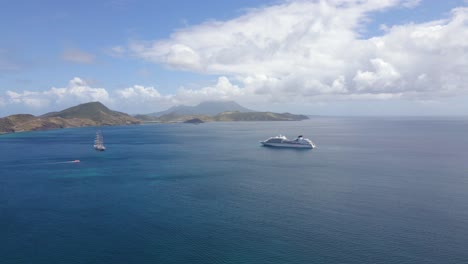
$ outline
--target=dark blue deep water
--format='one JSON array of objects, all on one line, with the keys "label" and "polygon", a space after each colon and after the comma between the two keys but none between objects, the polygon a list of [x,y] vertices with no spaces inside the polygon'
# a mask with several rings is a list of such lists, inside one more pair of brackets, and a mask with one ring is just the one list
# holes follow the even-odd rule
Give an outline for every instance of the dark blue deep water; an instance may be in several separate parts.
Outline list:
[{"label": "dark blue deep water", "polygon": [[[107,152],[95,152],[92,147],[96,127],[13,134],[0,136],[0,264],[27,263],[139,264],[154,263],[468,263],[468,120],[461,118],[314,118],[304,122],[258,122],[189,124],[160,124],[102,128],[107,148]],[[316,142],[318,148],[313,150],[273,149],[259,146],[258,141],[280,133],[293,137],[302,134]],[[59,163],[79,159],[81,163]]]}]

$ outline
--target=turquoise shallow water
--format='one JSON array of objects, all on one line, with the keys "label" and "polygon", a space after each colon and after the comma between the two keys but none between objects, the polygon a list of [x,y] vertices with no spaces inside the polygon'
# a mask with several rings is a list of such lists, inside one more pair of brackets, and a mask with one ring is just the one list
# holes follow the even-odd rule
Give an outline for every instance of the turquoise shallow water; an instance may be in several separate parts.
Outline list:
[{"label": "turquoise shallow water", "polygon": [[[424,118],[314,118],[308,121],[288,122],[207,123],[202,125],[164,124],[102,128],[108,150],[104,153],[92,150],[95,128],[84,128],[25,133],[0,136],[0,264],[21,263],[468,263],[468,119]],[[315,142],[319,148],[312,150],[273,149],[259,146],[259,141],[280,133],[292,137],[302,134]],[[76,159],[82,160],[79,164],[59,163]]]}]

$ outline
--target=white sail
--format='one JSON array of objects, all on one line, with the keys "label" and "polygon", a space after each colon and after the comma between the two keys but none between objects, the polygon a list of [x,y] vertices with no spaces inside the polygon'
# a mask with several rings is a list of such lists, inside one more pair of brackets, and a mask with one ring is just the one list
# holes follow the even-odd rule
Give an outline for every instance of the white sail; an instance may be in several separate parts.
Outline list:
[{"label": "white sail", "polygon": [[104,145],[104,142],[102,134],[100,130],[99,129],[96,133],[96,138],[94,142],[94,147],[96,150],[103,151],[106,149]]}]

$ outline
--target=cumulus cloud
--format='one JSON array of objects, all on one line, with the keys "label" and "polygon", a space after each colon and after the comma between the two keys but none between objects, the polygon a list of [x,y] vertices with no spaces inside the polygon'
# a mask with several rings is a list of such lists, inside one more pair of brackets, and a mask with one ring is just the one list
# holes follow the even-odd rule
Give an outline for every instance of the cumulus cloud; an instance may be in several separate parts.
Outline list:
[{"label": "cumulus cloud", "polygon": [[365,91],[377,93],[384,91],[388,88],[392,89],[394,87],[401,85],[396,83],[401,79],[400,73],[390,64],[386,62],[379,58],[376,59],[369,60],[374,70],[375,71],[363,71],[359,70],[353,79],[355,86],[358,91]]},{"label": "cumulus cloud", "polygon": [[391,8],[418,8],[419,0],[345,0],[297,1],[289,0],[276,5],[249,10],[240,17],[225,21],[210,21],[176,31],[169,38],[155,41],[133,41],[127,46],[115,46],[109,50],[113,56],[124,56],[129,55],[176,69],[220,76],[213,83],[196,89],[180,88],[175,93],[161,94],[156,87],[135,85],[110,92],[103,88],[95,88],[78,78],[72,79],[67,87],[40,91],[7,92],[3,97],[3,105],[25,105],[36,108],[100,100],[112,107],[125,111],[145,113],[160,110],[176,104],[194,104],[206,100],[235,100],[250,106],[279,102],[285,104],[336,101],[330,103],[360,100],[370,101],[395,99],[406,100],[433,101],[458,95],[467,95],[468,71],[468,8],[455,8],[443,19],[421,23],[411,23],[396,25],[385,25],[383,35],[365,38],[361,33],[369,21],[370,15],[375,12],[391,12]]},{"label": "cumulus cloud", "polygon": [[211,100],[230,100],[240,98],[245,95],[246,89],[242,89],[235,85],[226,77],[221,77],[213,84],[200,89],[189,89],[182,87],[178,89],[176,93],[163,95],[154,87],[150,86],[134,85],[130,87],[116,89],[109,91],[104,88],[99,88],[93,87],[84,80],[77,76],[69,81],[67,87],[53,87],[47,90],[41,91],[25,91],[17,92],[8,90],[4,95],[0,95],[0,110],[10,109],[9,113],[16,113],[17,111],[38,113],[50,111],[54,111],[82,103],[94,101],[99,101],[112,108],[132,113],[146,113],[163,110],[175,105],[184,104],[196,104],[202,101]]},{"label": "cumulus cloud", "polygon": [[86,52],[79,49],[66,49],[62,54],[62,58],[63,60],[75,63],[90,64],[94,62],[95,56],[92,54]]},{"label": "cumulus cloud", "polygon": [[114,105],[119,106],[119,108],[136,113],[147,113],[151,112],[172,106],[173,100],[172,95],[168,95],[164,96],[154,87],[147,87],[139,85],[132,85],[134,86],[115,90],[114,96]]},{"label": "cumulus cloud", "polygon": [[162,110],[171,106],[183,104],[188,105],[193,105],[203,101],[212,100],[234,100],[239,99],[246,93],[246,89],[242,89],[235,85],[226,77],[222,76],[214,83],[200,89],[189,89],[182,87],[177,90],[176,93],[163,95],[154,87],[147,87],[139,85],[135,85],[131,87],[116,90],[113,96],[113,101],[121,107],[129,109],[133,112],[146,113],[158,110]]},{"label": "cumulus cloud", "polygon": [[[128,48],[133,55],[148,61],[165,64],[172,68],[210,74],[219,74],[239,82],[239,94],[268,96],[272,101],[281,101],[285,96],[312,101],[318,98],[356,98],[373,96],[377,99],[388,98],[420,98],[455,95],[466,91],[468,60],[468,8],[455,8],[448,18],[419,24],[385,25],[385,35],[365,39],[360,33],[369,21],[368,16],[374,12],[391,12],[390,8],[413,8],[419,4],[420,0],[388,0],[384,1],[370,0],[326,0],[320,1],[287,1],[281,4],[252,10],[237,18],[226,21],[212,21],[179,30],[165,40],[132,42]],[[199,90],[196,95],[204,93]]]},{"label": "cumulus cloud", "polygon": [[133,85],[135,86],[123,89],[117,91],[117,93],[121,98],[126,99],[136,99],[145,101],[146,100],[158,100],[162,98],[162,97],[158,90],[153,87],[146,87],[138,85]]},{"label": "cumulus cloud", "polygon": [[31,108],[41,108],[46,106],[49,104],[49,100],[45,97],[40,95],[38,92],[24,91],[22,93],[18,93],[13,91],[7,91],[6,94],[9,99],[9,102],[15,104],[22,104],[27,106]]},{"label": "cumulus cloud", "polygon": [[8,90],[3,98],[0,99],[6,105],[12,106],[16,105],[28,109],[36,110],[49,109],[59,109],[62,107],[70,106],[76,104],[93,101],[100,101],[106,103],[112,101],[106,89],[102,88],[92,88],[83,80],[77,77],[70,80],[67,87],[61,88],[52,87],[51,89],[43,91],[27,91],[17,92]]},{"label": "cumulus cloud", "polygon": [[173,97],[173,101],[177,104],[188,104],[190,105],[209,100],[235,100],[240,98],[245,95],[247,91],[238,87],[237,85],[232,84],[230,80],[227,77],[223,76],[218,78],[217,82],[215,84],[204,87],[200,89],[192,89],[180,88]]}]

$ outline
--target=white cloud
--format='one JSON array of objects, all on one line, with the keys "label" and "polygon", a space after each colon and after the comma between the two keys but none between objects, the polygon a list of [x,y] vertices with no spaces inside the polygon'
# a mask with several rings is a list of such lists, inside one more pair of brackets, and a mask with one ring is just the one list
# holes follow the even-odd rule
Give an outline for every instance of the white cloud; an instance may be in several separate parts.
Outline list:
[{"label": "white cloud", "polygon": [[173,97],[175,103],[192,105],[203,101],[212,100],[235,100],[241,98],[247,91],[246,89],[242,89],[235,85],[231,83],[227,77],[222,76],[218,78],[217,82],[213,85],[208,86],[201,89],[196,90],[192,89],[180,88],[177,92]]},{"label": "white cloud", "polygon": [[410,8],[412,8],[418,6],[421,2],[421,0],[409,0],[401,4],[405,7]]},{"label": "white cloud", "polygon": [[105,51],[109,56],[116,57],[123,57],[126,53],[126,49],[122,46],[114,46],[109,48]]},{"label": "white cloud", "polygon": [[154,87],[147,87],[139,85],[135,85],[131,87],[116,90],[113,97],[114,105],[117,105],[122,108],[127,109],[132,112],[144,113],[153,112],[157,110],[163,110],[171,106],[182,104],[193,105],[203,101],[212,100],[221,100],[241,98],[244,94],[245,90],[231,83],[227,77],[219,77],[216,83],[199,89],[189,89],[182,87],[178,89],[176,93],[163,95]]},{"label": "white cloud", "polygon": [[134,113],[146,113],[153,112],[157,110],[169,107],[173,105],[172,95],[166,95],[168,96],[161,95],[159,91],[154,87],[147,87],[139,85],[134,85],[134,86],[126,88],[116,90],[114,94],[114,105],[120,109]]},{"label": "white cloud", "polygon": [[[71,79],[66,87],[59,88],[53,87],[47,90],[41,91],[25,91],[19,92],[11,91],[7,91],[4,95],[0,95],[0,107],[15,108],[15,110],[22,112],[31,112],[38,113],[50,111],[56,111],[82,103],[94,101],[99,101],[114,109],[134,113],[147,113],[166,109],[172,106],[180,104],[196,104],[202,101],[211,100],[220,100],[237,98],[241,98],[246,90],[238,87],[230,82],[228,78],[224,77],[220,77],[217,82],[204,88],[195,90],[191,89],[181,88],[174,94],[163,95],[154,87],[147,87],[139,85],[134,85],[130,87],[118,89],[111,92],[104,88],[99,88],[91,87],[87,82],[80,78],[76,77]],[[15,113],[13,110],[9,113]]]},{"label": "white cloud", "polygon": [[421,23],[382,26],[383,35],[364,39],[360,33],[366,25],[372,12],[388,11],[393,7],[403,8],[416,6],[420,1],[410,0],[352,0],[294,1],[290,0],[278,5],[250,10],[244,15],[228,21],[212,21],[176,31],[170,38],[156,41],[134,41],[126,47],[116,46],[110,49],[114,56],[132,55],[151,62],[164,64],[172,68],[221,76],[211,84],[197,89],[179,88],[175,93],[163,94],[156,88],[136,85],[109,92],[103,88],[95,88],[78,78],[72,79],[67,87],[38,91],[9,92],[2,97],[4,106],[18,105],[55,110],[78,103],[98,100],[122,111],[145,113],[164,109],[175,104],[194,104],[206,100],[226,99],[235,100],[248,106],[267,105],[273,102],[307,105],[312,102],[341,102],[361,100],[365,101],[398,99],[403,100],[436,101],[442,98],[468,94],[468,41],[468,8],[455,8],[447,18]]},{"label": "white cloud", "polygon": [[148,100],[159,99],[161,98],[161,94],[153,87],[146,87],[138,85],[133,85],[135,86],[123,89],[117,91],[117,93],[120,97],[124,99],[128,99],[137,98],[143,100]]},{"label": "white cloud", "polygon": [[104,103],[111,102],[108,92],[103,88],[92,88],[83,80],[75,76],[69,83],[67,87],[61,88],[52,87],[51,89],[44,91],[23,91],[21,92],[7,91],[6,95],[3,99],[6,105],[18,105],[25,108],[38,110],[43,109],[48,109],[50,108],[56,110],[62,107],[71,106],[75,104],[83,103],[93,101],[100,101]]},{"label": "white cloud", "polygon": [[[363,39],[360,32],[368,21],[368,16],[373,12],[388,11],[391,7],[413,8],[419,4],[420,0],[388,0],[384,1],[370,0],[326,0],[320,1],[289,1],[273,6],[251,10],[243,16],[227,21],[212,21],[176,31],[168,40],[133,42],[127,47],[136,56],[152,62],[165,64],[173,68],[210,74],[218,74],[237,81],[239,92],[231,96],[241,95],[246,96],[262,95],[272,101],[282,101],[287,95],[289,100],[315,101],[319,98],[342,98],[346,96],[350,99],[362,97],[389,98],[422,98],[455,95],[466,92],[468,61],[468,8],[455,8],[448,18],[419,24],[387,25],[383,36]],[[205,88],[196,92],[192,91],[193,97],[207,92]]]},{"label": "white cloud", "polygon": [[90,64],[94,62],[95,57],[94,55],[78,49],[66,49],[63,53],[62,55],[62,59],[66,61],[77,63]]},{"label": "white cloud", "polygon": [[391,89],[395,87],[401,86],[401,84],[397,84],[401,77],[400,73],[390,64],[381,59],[377,58],[370,61],[375,71],[363,71],[359,70],[353,80],[355,84],[356,89],[360,91],[367,91],[377,93],[385,91],[389,88]]},{"label": "white cloud", "polygon": [[68,86],[64,88],[52,88],[44,93],[47,95],[51,95],[53,99],[54,98],[56,103],[75,102],[80,102],[78,103],[93,101],[97,101],[106,102],[110,101],[109,94],[106,89],[102,88],[93,88],[89,86],[87,82],[80,78],[76,77],[69,81]]},{"label": "white cloud", "polygon": [[18,93],[11,91],[7,91],[6,94],[9,99],[9,102],[15,104],[21,104],[31,108],[41,108],[46,106],[49,104],[49,100],[45,97],[40,95],[40,93],[28,91],[23,91],[22,93]]}]

